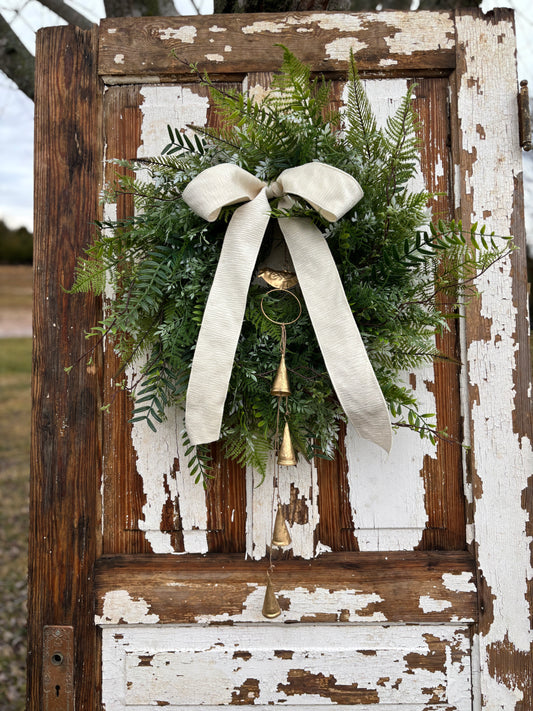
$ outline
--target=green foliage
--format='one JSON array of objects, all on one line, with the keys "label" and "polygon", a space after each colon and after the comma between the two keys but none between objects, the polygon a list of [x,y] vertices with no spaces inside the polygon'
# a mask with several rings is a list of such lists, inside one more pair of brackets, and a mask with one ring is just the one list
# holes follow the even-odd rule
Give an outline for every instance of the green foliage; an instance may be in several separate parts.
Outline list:
[{"label": "green foliage", "polygon": [[[179,196],[190,180],[207,167],[222,162],[234,162],[267,182],[274,181],[282,170],[316,160],[336,166],[357,178],[365,194],[357,207],[333,225],[325,222],[300,199],[288,214],[309,215],[323,231],[335,259],[350,304],[380,384],[397,426],[407,426],[432,439],[438,435],[428,413],[419,413],[413,391],[402,383],[401,374],[439,357],[434,336],[446,328],[447,318],[437,306],[440,295],[451,296],[456,306],[470,294],[474,277],[508,252],[511,247],[473,226],[466,236],[461,223],[429,222],[427,191],[412,192],[408,186],[418,167],[417,127],[410,90],[384,128],[379,128],[352,58],[347,106],[342,116],[329,113],[330,86],[310,76],[310,70],[285,48],[281,72],[274,77],[270,93],[259,103],[246,94],[220,89],[204,77],[224,129],[196,128],[192,136],[169,126],[169,142],[158,157],[133,164],[137,176],[120,178],[118,190],[134,194],[136,213],[130,219],[100,224],[100,234],[78,266],[74,291],[112,289],[106,317],[91,335],[111,338],[125,365],[134,361],[139,377],[130,385],[135,398],[134,421],[145,419],[154,430],[168,407],[184,404],[189,372],[210,284],[216,268],[226,226],[235,206],[224,209],[220,221],[208,224],[192,212]],[[261,315],[260,303],[265,291],[252,283],[224,412],[221,434],[227,456],[263,471],[276,429],[276,399],[270,395],[270,386],[279,361],[279,329]],[[288,415],[295,446],[302,456],[333,456],[342,412],[333,390],[304,304],[302,318],[288,329],[287,360],[293,392]],[[183,434],[194,477],[198,480],[209,471],[209,449],[192,447]],[[290,320],[291,299],[278,303],[278,320]],[[277,215],[276,200],[271,201],[272,215]]]},{"label": "green foliage", "polygon": [[23,227],[13,230],[8,227],[1,219],[0,222],[0,263],[7,264],[31,264],[33,256],[33,236],[27,229]]}]

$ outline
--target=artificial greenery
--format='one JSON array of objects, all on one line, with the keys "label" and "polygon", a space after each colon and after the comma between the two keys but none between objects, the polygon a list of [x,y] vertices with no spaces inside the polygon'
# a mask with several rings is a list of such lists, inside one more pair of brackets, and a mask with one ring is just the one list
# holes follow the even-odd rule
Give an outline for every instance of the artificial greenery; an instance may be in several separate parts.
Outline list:
[{"label": "artificial greenery", "polygon": [[[406,425],[433,439],[437,434],[428,414],[419,413],[414,392],[402,382],[401,373],[441,356],[435,347],[435,334],[446,330],[448,317],[438,308],[439,295],[444,294],[459,303],[477,274],[509,251],[509,242],[499,244],[474,225],[466,237],[460,223],[430,222],[427,191],[412,191],[408,185],[418,169],[418,143],[411,88],[384,127],[379,127],[352,58],[348,79],[348,102],[342,115],[330,112],[330,86],[322,78],[312,78],[309,69],[285,48],[281,71],[273,77],[271,92],[259,102],[246,94],[220,89],[205,77],[222,129],[194,127],[191,135],[169,127],[169,142],[159,157],[130,164],[136,177],[120,177],[117,189],[135,196],[135,214],[128,219],[102,222],[98,237],[79,264],[73,291],[103,291],[106,280],[115,294],[107,304],[105,318],[90,334],[110,337],[124,364],[134,363],[139,376],[130,386],[135,403],[133,421],[144,420],[155,430],[168,407],[184,404],[190,367],[211,281],[215,271],[228,219],[236,206],[224,208],[221,219],[209,224],[192,212],[181,198],[182,189],[204,169],[220,162],[235,163],[266,182],[274,181],[284,169],[317,160],[337,167],[357,178],[365,195],[355,208],[336,223],[329,224],[299,199],[288,214],[309,216],[321,229],[335,258],[344,288],[373,366],[396,425]],[[225,408],[221,434],[226,455],[264,471],[276,427],[276,400],[269,393],[279,359],[280,329],[262,316],[260,305],[265,290],[252,282]],[[290,423],[294,446],[304,457],[333,455],[343,412],[334,393],[305,306],[302,318],[288,329],[287,360],[291,380]],[[187,448],[198,479],[207,468],[206,448]],[[290,320],[293,299],[278,302],[278,320]],[[275,200],[271,201],[272,215],[278,214]],[[261,260],[270,247],[266,238]]]}]

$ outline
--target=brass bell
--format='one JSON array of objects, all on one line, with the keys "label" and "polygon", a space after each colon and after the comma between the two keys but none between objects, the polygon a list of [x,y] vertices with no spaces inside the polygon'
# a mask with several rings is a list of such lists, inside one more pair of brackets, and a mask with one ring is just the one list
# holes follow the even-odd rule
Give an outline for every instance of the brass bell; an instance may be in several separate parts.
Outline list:
[{"label": "brass bell", "polygon": [[289,383],[288,374],[285,362],[285,357],[283,353],[276,375],[271,388],[271,394],[278,397],[288,397],[291,393]]},{"label": "brass bell", "polygon": [[296,466],[297,462],[291,439],[289,427],[287,422],[285,422],[283,436],[278,455],[278,464],[282,466]]},{"label": "brass bell", "polygon": [[270,577],[267,574],[267,583],[262,611],[262,615],[268,619],[272,619],[277,617],[281,614],[281,610],[273,589]]},{"label": "brass bell", "polygon": [[285,547],[291,545],[291,537],[284,517],[280,506],[276,515],[272,538],[272,545],[280,547]]}]

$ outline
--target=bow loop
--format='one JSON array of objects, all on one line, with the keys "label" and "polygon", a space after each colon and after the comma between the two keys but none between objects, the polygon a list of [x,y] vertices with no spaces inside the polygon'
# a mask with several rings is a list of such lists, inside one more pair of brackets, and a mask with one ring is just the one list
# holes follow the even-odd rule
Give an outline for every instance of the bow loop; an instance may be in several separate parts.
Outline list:
[{"label": "bow loop", "polygon": [[[216,220],[224,206],[242,203],[235,210],[228,226],[203,318],[193,360],[187,393],[186,410],[186,427],[192,444],[208,443],[219,438],[224,405],[245,310],[248,290],[259,251],[271,214],[269,199],[282,196],[281,206],[288,208],[293,204],[290,195],[301,197],[328,221],[336,221],[354,207],[363,194],[358,182],[347,173],[327,164],[315,162],[285,170],[269,185],[234,164],[220,164],[205,170],[192,180],[183,192],[183,198],[192,210],[208,221]],[[284,217],[278,220],[292,258],[303,295],[331,381],[346,415],[361,435],[389,451],[392,439],[388,410],[345,295],[335,263],[322,233],[309,219]]]}]

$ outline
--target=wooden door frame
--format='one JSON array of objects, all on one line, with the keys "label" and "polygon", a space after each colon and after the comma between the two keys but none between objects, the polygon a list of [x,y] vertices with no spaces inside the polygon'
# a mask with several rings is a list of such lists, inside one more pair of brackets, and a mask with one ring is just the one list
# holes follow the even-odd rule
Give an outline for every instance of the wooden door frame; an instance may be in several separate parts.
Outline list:
[{"label": "wooden door frame", "polygon": [[[295,47],[293,30],[286,16],[269,15],[107,20],[86,33],[68,26],[38,32],[35,161],[34,343],[28,653],[28,711],[43,709],[43,629],[47,624],[73,627],[75,652],[72,681],[78,709],[99,709],[100,639],[95,621],[95,567],[100,556],[100,492],[102,439],[100,350],[97,344],[92,365],[83,358],[89,346],[83,335],[100,318],[101,304],[91,296],[66,294],[77,259],[93,235],[102,181],[102,100],[104,84],[157,80],[170,81],[188,72],[169,52],[177,46],[187,49],[187,61],[198,62],[200,71],[223,57],[225,72],[235,71],[228,47],[245,26],[254,46],[249,71],[261,71],[274,40],[295,49],[305,62],[308,58],[298,50],[311,45],[308,40]],[[491,35],[509,68],[514,56],[513,12],[502,9],[487,16],[471,10],[454,13],[432,13],[431,47],[419,46],[421,28],[429,20],[420,13],[366,13],[345,15],[366,32],[358,58],[360,69],[388,76],[415,73],[450,74],[460,95],[452,112],[454,116],[452,156],[455,166],[455,189],[463,213],[481,220],[488,218],[470,182],[476,170],[488,175],[496,168],[489,155],[475,165],[476,137],[495,127],[480,125],[475,110],[490,112],[490,93],[479,88],[480,76],[491,82],[491,66],[485,66],[476,38],[490,24],[495,25]],[[494,709],[516,689],[523,695],[520,711],[533,709],[529,653],[525,645],[532,606],[533,584],[525,580],[526,616],[522,606],[519,621],[501,569],[486,552],[507,534],[502,522],[492,520],[493,493],[490,483],[492,470],[482,450],[486,445],[475,413],[492,397],[502,396],[495,385],[480,386],[473,362],[464,370],[465,424],[471,440],[471,453],[466,462],[467,486],[474,492],[469,506],[469,525],[476,530],[470,547],[477,564],[480,622],[475,628],[481,675],[478,703]],[[524,520],[524,535],[517,553],[525,571],[528,567],[526,531],[532,531],[533,478],[526,482],[532,437],[528,395],[529,369],[523,200],[517,127],[504,164],[496,167],[513,182],[515,198],[508,225],[522,249],[514,254],[504,289],[513,302],[506,334],[490,332],[491,325],[475,303],[469,306],[465,332],[466,349],[480,342],[509,345],[509,332],[520,346],[514,357],[514,408],[508,457],[513,457],[512,485],[522,494],[513,511]],[[326,30],[321,33],[325,57],[313,69],[342,72],[345,67],[338,54],[348,40],[358,47],[355,29],[352,37],[335,37]],[[216,22],[226,25],[226,32],[213,34],[214,43],[207,44],[208,29]],[[430,555],[413,553],[410,560],[431,566]],[[108,560],[100,564],[99,583],[112,564]],[[375,554],[373,565],[381,566],[383,556]],[[511,87],[504,87],[509,107]],[[496,416],[505,415],[505,402]]]}]

